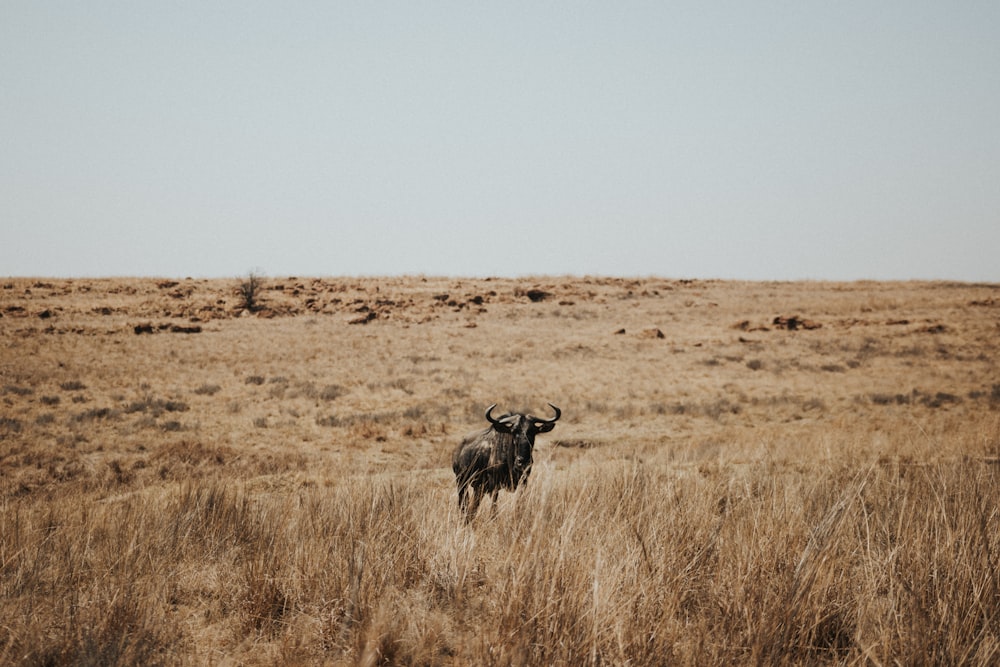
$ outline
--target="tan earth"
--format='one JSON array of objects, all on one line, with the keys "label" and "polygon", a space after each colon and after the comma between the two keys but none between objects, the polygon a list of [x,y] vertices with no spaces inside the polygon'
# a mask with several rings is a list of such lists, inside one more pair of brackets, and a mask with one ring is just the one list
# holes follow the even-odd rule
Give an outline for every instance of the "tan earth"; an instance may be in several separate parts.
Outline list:
[{"label": "tan earth", "polygon": [[[589,278],[462,279],[458,278],[262,278],[248,311],[237,279],[0,279],[0,664],[922,664],[995,664],[1000,658],[1000,285],[929,282],[785,283]],[[482,412],[490,405],[548,416],[547,402],[563,409],[555,430],[538,438],[530,485],[465,527],[458,514],[450,454],[464,434],[486,426]]]}]

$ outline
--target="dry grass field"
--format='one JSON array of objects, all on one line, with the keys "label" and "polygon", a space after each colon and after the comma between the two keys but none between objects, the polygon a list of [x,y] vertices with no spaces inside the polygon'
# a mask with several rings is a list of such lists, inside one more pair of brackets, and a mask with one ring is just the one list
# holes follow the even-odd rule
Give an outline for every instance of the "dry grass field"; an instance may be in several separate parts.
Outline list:
[{"label": "dry grass field", "polygon": [[[937,283],[786,283],[558,278],[468,280],[443,278],[325,279],[265,278],[253,313],[243,308],[237,280],[0,280],[0,664],[624,665],[787,664],[998,664],[1000,658],[1000,285]],[[483,410],[491,403],[547,416],[549,401],[564,411],[554,432],[539,436],[531,484],[464,526],[457,508],[450,453],[465,433],[484,427]]]}]

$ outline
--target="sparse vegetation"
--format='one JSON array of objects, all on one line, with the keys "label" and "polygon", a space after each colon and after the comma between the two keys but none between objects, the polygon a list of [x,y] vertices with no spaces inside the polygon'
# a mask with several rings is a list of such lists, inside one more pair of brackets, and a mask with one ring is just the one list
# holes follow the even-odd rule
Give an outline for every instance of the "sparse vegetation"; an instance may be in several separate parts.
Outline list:
[{"label": "sparse vegetation", "polygon": [[[440,279],[322,280],[274,279],[265,314],[236,318],[217,307],[233,289],[229,281],[83,281],[58,299],[11,282],[0,323],[0,614],[0,664],[207,664],[226,659],[243,664],[980,664],[1000,662],[1000,532],[1000,395],[995,320],[982,315],[996,300],[994,286],[768,284],[595,278],[468,281]],[[540,411],[549,400],[565,410],[557,432],[539,438],[531,484],[465,528],[458,514],[449,454],[464,434],[483,425],[482,410],[496,400],[502,410]],[[135,336],[136,321],[212,318],[200,336]],[[792,312],[819,327],[774,325],[775,316]],[[348,324],[361,305],[380,314],[363,327]],[[58,309],[44,324],[18,314]]]},{"label": "sparse vegetation", "polygon": [[264,283],[263,278],[259,272],[251,271],[241,281],[237,289],[237,293],[240,300],[239,306],[247,311],[253,313],[259,311],[261,304],[261,294],[264,288]]},{"label": "sparse vegetation", "polygon": [[332,384],[324,387],[319,393],[319,398],[325,401],[332,401],[343,396],[347,393],[345,388],[336,384]]}]

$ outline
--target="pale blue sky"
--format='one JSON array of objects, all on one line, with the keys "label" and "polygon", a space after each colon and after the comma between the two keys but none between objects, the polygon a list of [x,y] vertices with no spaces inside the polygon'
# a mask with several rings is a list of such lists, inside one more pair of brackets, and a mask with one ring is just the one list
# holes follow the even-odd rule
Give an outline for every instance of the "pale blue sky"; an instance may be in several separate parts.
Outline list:
[{"label": "pale blue sky", "polygon": [[457,275],[589,274],[758,279],[951,279],[1000,282],[1000,2],[465,2],[61,2],[0,0],[0,276],[237,276],[256,268],[269,275]]}]

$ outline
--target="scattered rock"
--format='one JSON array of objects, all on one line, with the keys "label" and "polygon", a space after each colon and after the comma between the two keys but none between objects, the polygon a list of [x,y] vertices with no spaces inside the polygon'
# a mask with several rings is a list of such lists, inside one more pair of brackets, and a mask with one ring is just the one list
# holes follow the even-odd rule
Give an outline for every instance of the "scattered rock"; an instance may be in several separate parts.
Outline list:
[{"label": "scattered rock", "polygon": [[551,444],[556,447],[584,449],[591,449],[602,445],[604,443],[596,442],[591,440],[577,439],[570,439],[566,440],[556,440]]},{"label": "scattered rock", "polygon": [[733,325],[732,328],[735,329],[748,332],[769,331],[770,329],[764,326],[753,326],[750,320],[743,320]]},{"label": "scattered rock", "polygon": [[822,324],[814,321],[801,318],[798,316],[776,316],[772,323],[774,326],[792,331],[801,329],[810,330],[821,328]]},{"label": "scattered rock", "polygon": [[639,334],[639,338],[650,339],[665,339],[665,334],[658,328],[651,328],[643,330]]},{"label": "scattered rock", "polygon": [[538,289],[531,289],[526,292],[526,296],[533,302],[539,302],[549,298],[551,294],[542,290]]},{"label": "scattered rock", "polygon": [[347,320],[347,323],[353,325],[362,324],[366,324],[371,321],[377,318],[377,314],[373,311],[369,311],[355,316]]},{"label": "scattered rock", "polygon": [[150,322],[134,325],[133,330],[136,335],[147,334],[151,334],[159,332],[166,332],[188,334],[194,334],[203,332],[202,326],[197,325],[187,326],[175,324],[163,323],[155,326]]},{"label": "scattered rock", "polygon": [[620,328],[613,333],[616,335],[622,335],[626,334],[626,329],[624,328]]}]

